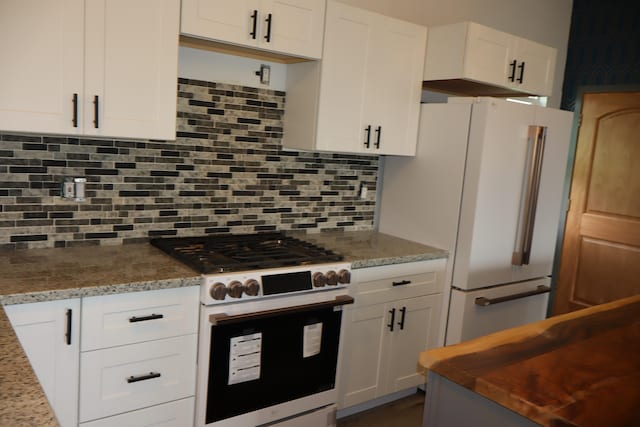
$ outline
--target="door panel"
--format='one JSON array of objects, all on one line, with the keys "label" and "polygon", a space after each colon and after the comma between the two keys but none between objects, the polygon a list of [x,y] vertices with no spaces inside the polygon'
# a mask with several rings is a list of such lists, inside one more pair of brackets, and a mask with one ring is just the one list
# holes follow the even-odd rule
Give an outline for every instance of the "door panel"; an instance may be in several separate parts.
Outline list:
[{"label": "door panel", "polygon": [[581,114],[582,118],[578,136],[571,192],[571,202],[566,225],[554,313],[558,314],[640,293],[639,267],[640,261],[640,171],[637,167],[640,161],[640,147],[637,136],[640,131],[640,92],[620,92],[616,93],[586,93],[583,98]]},{"label": "door panel", "polygon": [[[3,0],[0,4],[0,54],[3,59],[0,69],[0,130],[75,134],[80,132],[83,67],[84,8],[82,0],[53,0],[44,2],[36,0]],[[78,128],[73,128],[73,93],[78,94]]]}]

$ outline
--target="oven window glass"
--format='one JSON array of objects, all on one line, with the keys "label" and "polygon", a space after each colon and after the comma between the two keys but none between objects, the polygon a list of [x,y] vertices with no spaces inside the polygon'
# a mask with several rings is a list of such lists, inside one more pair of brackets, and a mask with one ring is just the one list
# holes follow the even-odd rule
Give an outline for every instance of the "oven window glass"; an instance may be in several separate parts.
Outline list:
[{"label": "oven window glass", "polygon": [[[253,319],[249,316],[241,321],[211,326],[211,341],[206,416],[206,424],[335,388],[335,384],[342,311],[331,308],[321,308],[302,312],[282,313],[266,318],[262,317]],[[230,380],[230,356],[232,343],[237,344],[247,337],[244,343],[251,349],[252,336],[260,346],[258,357],[260,365],[258,377],[254,371],[248,375],[249,381],[235,382]],[[251,362],[244,367],[250,368]]]}]

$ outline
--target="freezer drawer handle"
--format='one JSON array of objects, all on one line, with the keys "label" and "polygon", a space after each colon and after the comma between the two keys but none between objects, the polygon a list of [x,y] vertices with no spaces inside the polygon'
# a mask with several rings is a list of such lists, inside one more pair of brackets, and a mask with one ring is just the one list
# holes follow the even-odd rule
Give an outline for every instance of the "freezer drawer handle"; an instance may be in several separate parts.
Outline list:
[{"label": "freezer drawer handle", "polygon": [[209,317],[210,323],[216,326],[223,324],[236,323],[249,320],[254,320],[271,317],[279,315],[300,313],[317,309],[337,307],[354,303],[354,299],[347,295],[339,295],[332,301],[327,301],[315,303],[299,305],[298,306],[275,309],[261,311],[257,312],[232,315],[228,315],[225,313],[221,313],[211,314]]},{"label": "freezer drawer handle", "polygon": [[529,138],[530,148],[526,165],[527,168],[523,185],[523,196],[521,203],[515,247],[512,257],[512,265],[520,266],[529,264],[530,259],[537,205],[540,185],[547,127],[542,126],[529,126]]},{"label": "freezer drawer handle", "polygon": [[481,297],[475,298],[475,305],[484,307],[501,303],[515,300],[546,293],[550,293],[550,287],[544,285],[540,285],[534,290],[528,291],[496,298],[491,298]]},{"label": "freezer drawer handle", "polygon": [[147,380],[161,377],[161,374],[159,373],[150,372],[149,374],[138,376],[131,376],[126,379],[127,383],[132,383]]}]

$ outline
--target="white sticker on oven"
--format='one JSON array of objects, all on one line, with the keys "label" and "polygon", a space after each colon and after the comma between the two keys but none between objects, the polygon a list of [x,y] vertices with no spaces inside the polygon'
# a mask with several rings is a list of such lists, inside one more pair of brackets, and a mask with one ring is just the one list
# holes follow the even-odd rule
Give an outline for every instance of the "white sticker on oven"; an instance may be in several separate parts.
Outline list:
[{"label": "white sticker on oven", "polygon": [[321,322],[313,324],[304,326],[303,339],[303,358],[310,357],[319,354],[321,350],[322,334],[322,330],[323,324]]},{"label": "white sticker on oven", "polygon": [[230,338],[229,371],[228,385],[251,381],[260,378],[261,362],[261,355],[262,333],[256,333],[237,337]]}]

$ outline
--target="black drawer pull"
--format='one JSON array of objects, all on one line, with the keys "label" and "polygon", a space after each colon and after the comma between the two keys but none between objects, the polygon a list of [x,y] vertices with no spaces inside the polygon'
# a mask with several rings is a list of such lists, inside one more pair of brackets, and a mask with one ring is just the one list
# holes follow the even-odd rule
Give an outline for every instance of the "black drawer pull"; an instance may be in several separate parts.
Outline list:
[{"label": "black drawer pull", "polygon": [[517,62],[516,60],[513,60],[510,64],[509,66],[511,70],[509,75],[508,80],[512,82],[515,82],[515,78]]},{"label": "black drawer pull", "polygon": [[162,314],[152,314],[148,316],[138,317],[134,316],[128,319],[130,323],[145,321],[160,319],[164,317]]},{"label": "black drawer pull", "polygon": [[395,286],[401,286],[406,285],[411,283],[411,281],[409,280],[401,280],[403,281],[396,282],[392,282],[392,285]]},{"label": "black drawer pull", "polygon": [[78,94],[74,93],[72,98],[73,110],[73,114],[72,123],[74,128],[78,128]]},{"label": "black drawer pull", "polygon": [[520,71],[519,77],[517,79],[518,83],[522,84],[523,82],[523,78],[525,66],[525,62],[522,62],[518,67]]},{"label": "black drawer pull", "polygon": [[65,336],[67,346],[72,344],[72,311],[71,309],[67,309],[66,314],[66,329]]},{"label": "black drawer pull", "polygon": [[126,379],[127,383],[133,383],[137,382],[156,378],[161,377],[161,374],[159,373],[150,372],[149,374],[139,376],[135,377],[136,376],[131,376]]},{"label": "black drawer pull", "polygon": [[253,10],[253,12],[251,16],[252,22],[252,31],[249,33],[253,40],[257,39],[256,38],[257,20],[258,12],[257,10]]},{"label": "black drawer pull", "polygon": [[389,327],[390,332],[393,332],[394,328],[395,316],[396,309],[394,308],[392,308],[392,309],[387,312],[389,312],[391,316],[390,323],[387,324],[388,329]]}]

